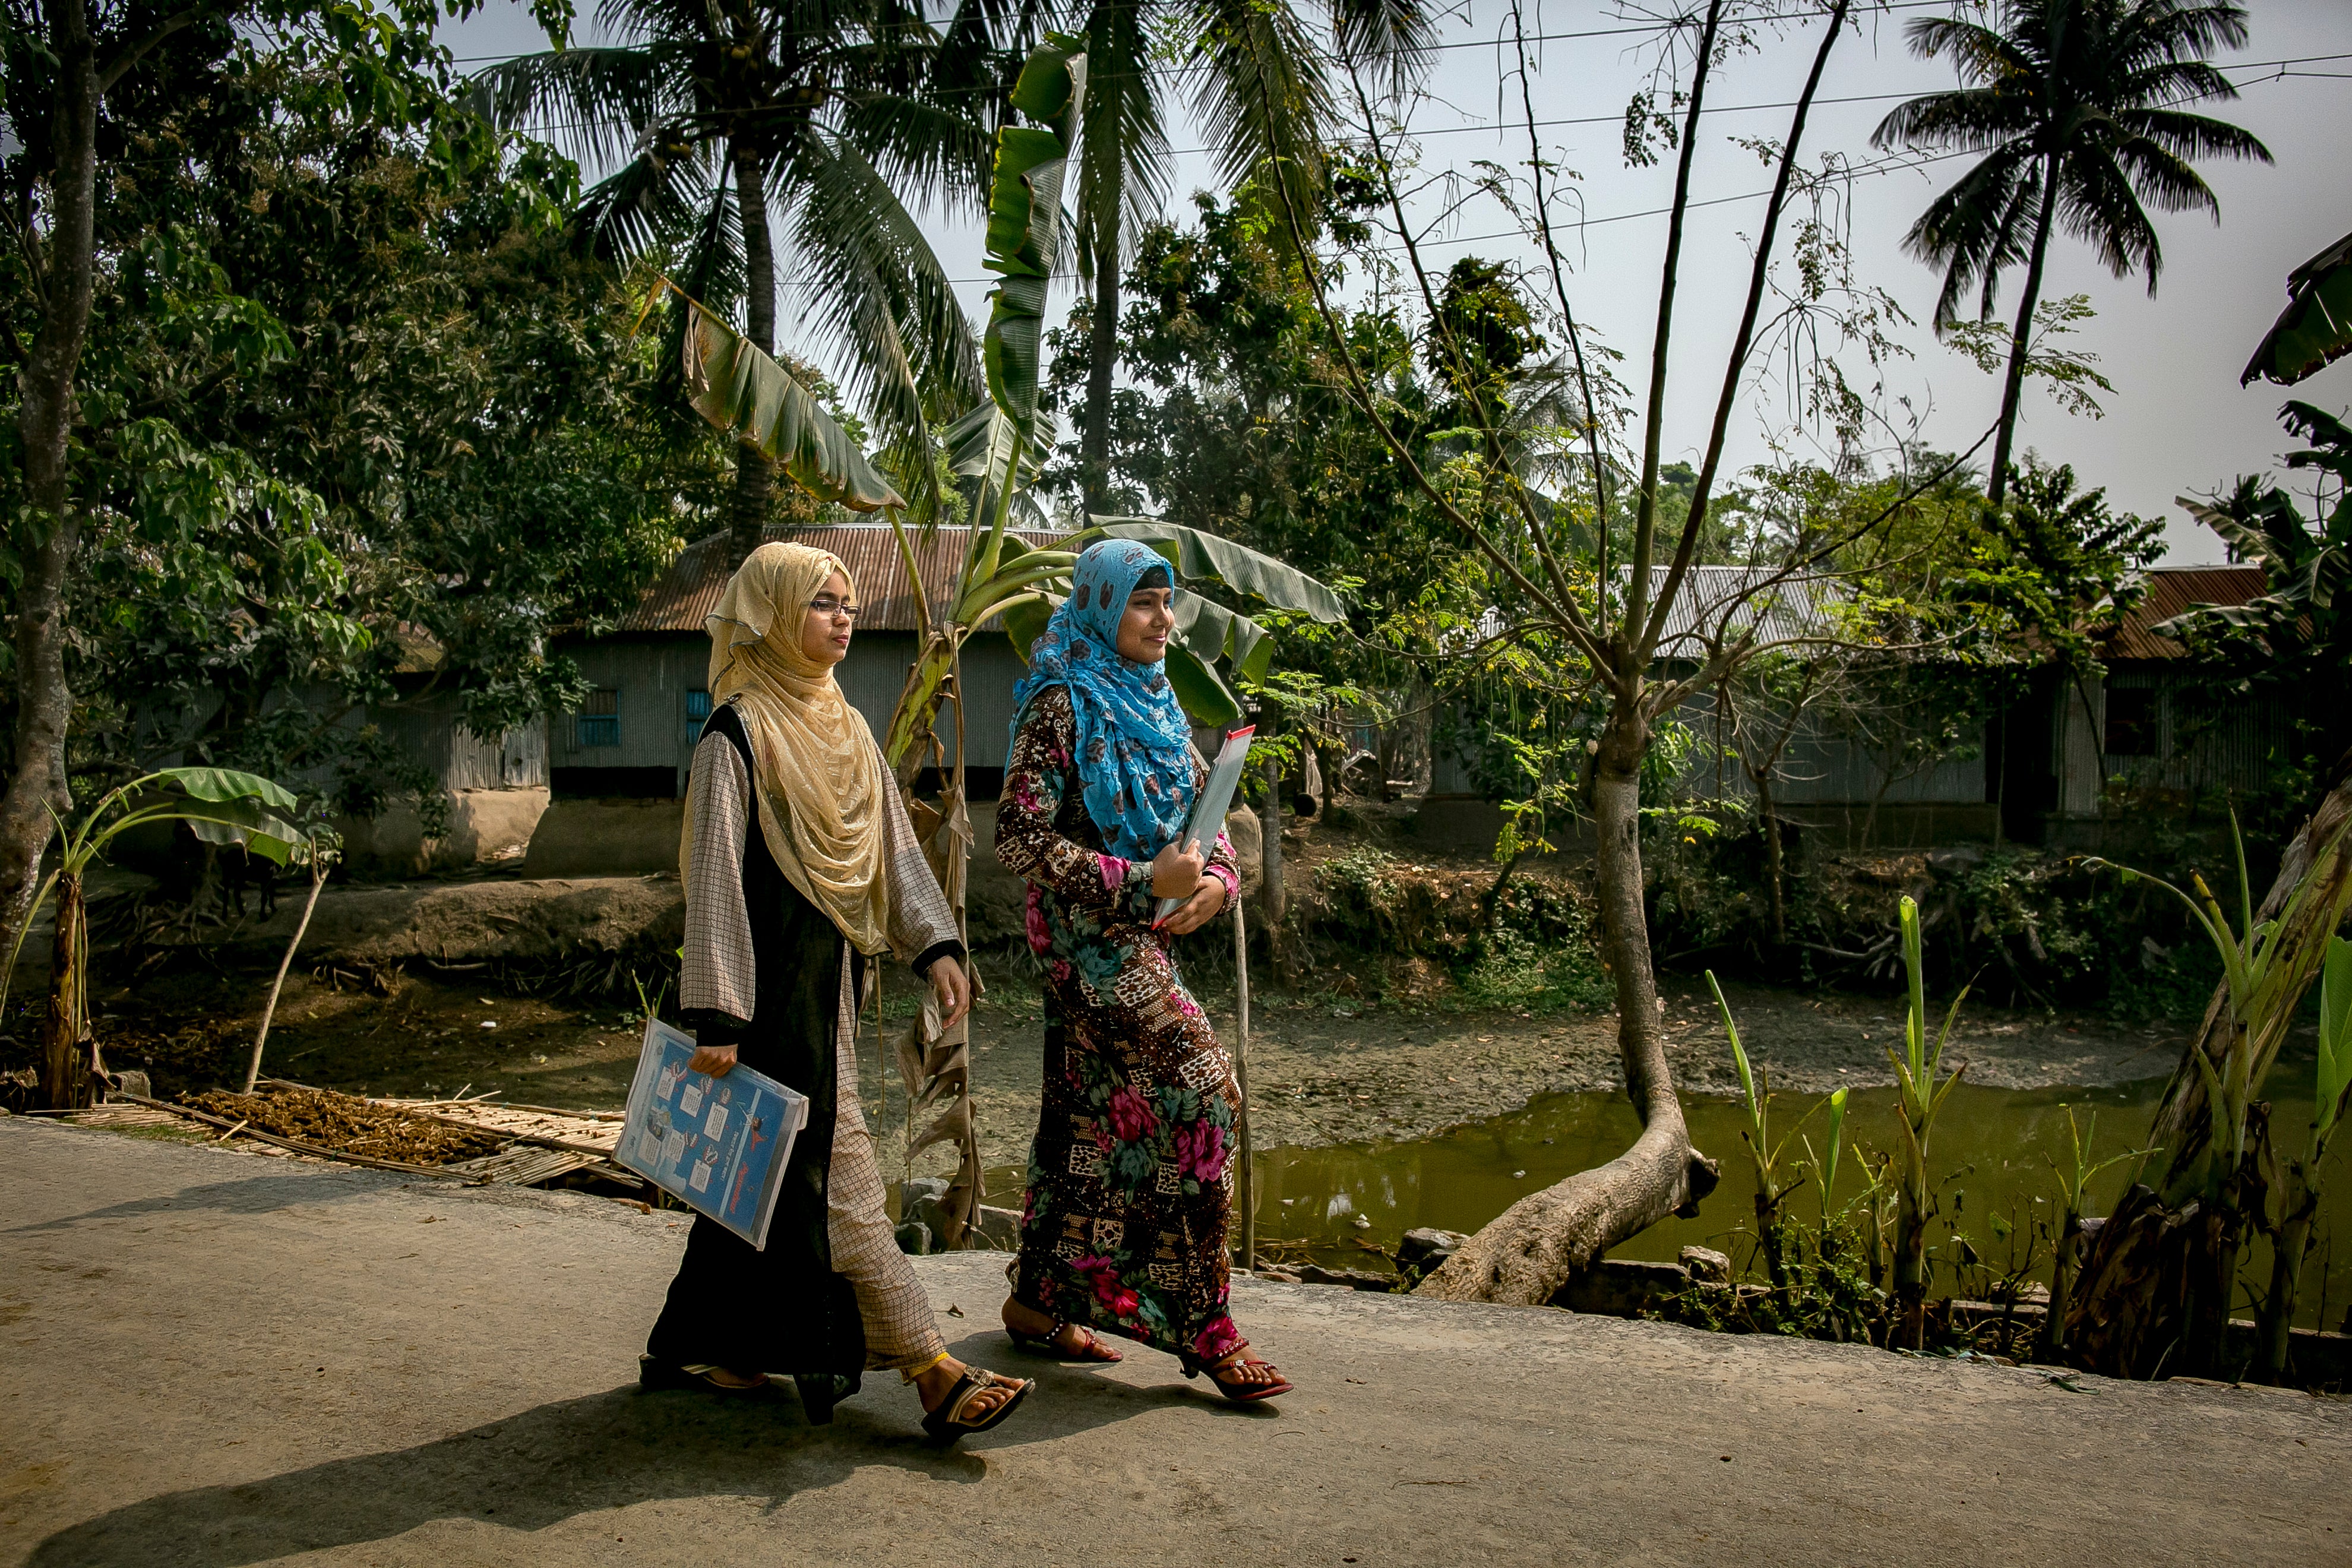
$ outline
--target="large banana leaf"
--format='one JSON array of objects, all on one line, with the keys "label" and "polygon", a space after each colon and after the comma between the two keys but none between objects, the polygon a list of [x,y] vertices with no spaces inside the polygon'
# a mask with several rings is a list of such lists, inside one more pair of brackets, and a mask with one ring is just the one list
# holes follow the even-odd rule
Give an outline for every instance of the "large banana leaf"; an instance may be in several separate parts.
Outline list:
[{"label": "large banana leaf", "polygon": [[1098,517],[1090,520],[1100,535],[1145,542],[1160,553],[1181,577],[1212,578],[1237,591],[1253,595],[1279,609],[1302,613],[1327,624],[1345,620],[1345,607],[1330,588],[1284,563],[1219,536],[1195,529],[1143,518]]},{"label": "large banana leaf", "polygon": [[2242,385],[2263,376],[2283,385],[2297,383],[2352,351],[2352,235],[2347,235],[2295,269],[2288,279],[2289,305],[2269,330],[2242,374]]},{"label": "large banana leaf", "polygon": [[983,363],[992,403],[1013,426],[1023,441],[1034,449],[1042,327],[1050,278],[1057,254],[1062,209],[1061,194],[1084,99],[1087,60],[1080,39],[1055,34],[1031,53],[1011,97],[1015,109],[1045,126],[1008,124],[999,130],[982,265],[1002,279],[991,295],[992,311],[983,340]]},{"label": "large banana leaf", "polygon": [[293,794],[266,776],[230,769],[210,766],[162,768],[154,776],[171,781],[194,800],[219,802],[248,798],[257,799],[282,811],[292,811],[298,804]]},{"label": "large banana leaf", "polygon": [[247,797],[180,806],[170,815],[185,823],[199,840],[215,845],[238,844],[278,865],[285,865],[306,842],[301,831]]},{"label": "large banana leaf", "polygon": [[689,314],[684,337],[683,371],[692,405],[713,426],[734,434],[776,461],[794,482],[821,500],[835,501],[858,512],[906,506],[903,498],[872,466],[857,444],[796,377],[697,301],[681,294]]}]

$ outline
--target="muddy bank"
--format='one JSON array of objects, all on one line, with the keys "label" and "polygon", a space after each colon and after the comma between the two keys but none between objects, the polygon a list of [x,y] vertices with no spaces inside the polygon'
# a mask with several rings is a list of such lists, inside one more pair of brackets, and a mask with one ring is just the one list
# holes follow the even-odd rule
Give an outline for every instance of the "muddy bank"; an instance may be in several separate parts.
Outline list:
[{"label": "muddy bank", "polygon": [[[1541,1094],[1618,1088],[1614,1017],[1566,1013],[1541,1016],[1260,991],[1249,1058],[1256,1144],[1275,1147],[1405,1139],[1513,1111]],[[382,990],[325,966],[292,976],[271,1034],[266,1072],[355,1092],[413,1097],[499,1089],[508,1100],[571,1108],[616,1110],[625,1098],[642,1026],[620,1009],[524,996],[415,970]],[[241,1071],[267,978],[199,973],[158,977],[100,994],[100,1032],[111,1063],[150,1071],[161,1094],[209,1089]],[[1975,1085],[2020,1089],[2114,1084],[2168,1073],[2188,1037],[2186,1024],[2120,1026],[2099,1017],[1967,1008],[1951,1050]],[[1748,1047],[1776,1091],[1801,1096],[1893,1079],[1883,1048],[1898,1037],[1901,1018],[1888,999],[1734,986],[1728,991]],[[1043,1057],[1039,995],[1015,978],[998,977],[975,1018],[974,1079],[984,1156],[992,1167],[1020,1164],[1034,1121]],[[1669,975],[1665,1020],[1677,1083],[1691,1094],[1730,1094],[1736,1079],[1704,984]],[[903,1126],[903,1101],[893,1078],[886,1087],[871,1017],[861,1043],[862,1095],[879,1131]],[[898,972],[885,993],[886,1031],[901,1030],[915,996],[911,978]],[[1203,994],[1223,1038],[1233,1038],[1231,993],[1210,985]],[[6,1048],[29,1062],[29,1044]]]},{"label": "muddy bank", "polygon": [[[1249,1050],[1254,1143],[1264,1148],[1403,1140],[1510,1112],[1546,1093],[1620,1089],[1614,1015],[1536,1017],[1363,1003],[1347,998],[1258,995]],[[1967,1081],[1987,1088],[2032,1089],[2110,1085],[2168,1073],[2191,1033],[2186,1025],[2117,1026],[2104,1018],[1969,1008],[1947,1059],[1968,1062]],[[1884,1047],[1899,1040],[1901,1017],[1884,998],[1794,994],[1740,984],[1726,988],[1748,1049],[1776,1094],[1821,1095],[1842,1086],[1879,1086],[1895,1080]],[[1036,1112],[1043,1049],[1035,998],[1003,984],[974,1030],[974,1089],[985,1160],[993,1167],[1023,1163]],[[1737,1076],[1705,984],[1664,976],[1670,1060],[1685,1094],[1736,1094]],[[1223,1040],[1233,1039],[1231,994],[1212,991],[1203,996]],[[894,1080],[877,1126],[902,1126],[903,1106]],[[878,1077],[866,1052],[866,1101],[876,1108]]]}]

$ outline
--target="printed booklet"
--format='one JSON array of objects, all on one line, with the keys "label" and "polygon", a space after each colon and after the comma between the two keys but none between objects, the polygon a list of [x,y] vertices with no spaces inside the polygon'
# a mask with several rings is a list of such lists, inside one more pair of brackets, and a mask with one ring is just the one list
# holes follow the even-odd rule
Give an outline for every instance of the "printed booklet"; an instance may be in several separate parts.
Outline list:
[{"label": "printed booklet", "polygon": [[615,1158],[616,1162],[762,1249],[793,1141],[808,1118],[806,1097],[740,1065],[718,1079],[688,1068],[696,1046],[691,1037],[656,1019],[649,1021]]}]

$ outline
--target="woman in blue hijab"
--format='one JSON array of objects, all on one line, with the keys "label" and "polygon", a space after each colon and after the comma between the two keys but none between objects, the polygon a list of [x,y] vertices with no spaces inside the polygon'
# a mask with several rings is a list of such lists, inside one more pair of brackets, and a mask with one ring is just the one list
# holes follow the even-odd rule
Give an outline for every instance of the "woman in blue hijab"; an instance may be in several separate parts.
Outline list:
[{"label": "woman in blue hijab", "polygon": [[[1179,843],[1204,771],[1163,666],[1175,596],[1167,563],[1139,542],[1109,540],[1088,548],[1075,566],[1072,591],[1031,651],[1031,673],[1021,682],[995,837],[1000,863],[1027,880],[1026,937],[1045,970],[1045,1083],[1013,1291],[1002,1315],[1017,1346],[1069,1361],[1119,1361],[1096,1330],[1176,1353],[1189,1377],[1205,1371],[1227,1399],[1252,1403],[1289,1390],[1276,1367],[1250,1354],[1230,1315],[1227,1235],[1238,1090],[1231,1062],[1176,969],[1172,939],[1202,926],[1240,894],[1231,844],[1221,832],[1209,846]],[[1185,900],[1164,922],[1153,923],[1160,898]]]}]

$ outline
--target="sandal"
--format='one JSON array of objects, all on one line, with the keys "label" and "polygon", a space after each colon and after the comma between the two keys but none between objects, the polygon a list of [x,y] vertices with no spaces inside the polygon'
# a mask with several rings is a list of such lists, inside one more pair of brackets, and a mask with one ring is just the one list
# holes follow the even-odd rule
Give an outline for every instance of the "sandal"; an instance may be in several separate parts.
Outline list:
[{"label": "sandal", "polygon": [[672,1363],[646,1355],[640,1357],[639,1386],[646,1392],[678,1389],[708,1393],[730,1398],[761,1397],[772,1394],[772,1386],[764,1376],[757,1383],[739,1385],[719,1380],[711,1374],[733,1370],[707,1363]]},{"label": "sandal", "polygon": [[[1029,1334],[1006,1327],[1005,1331],[1016,1351],[1067,1363],[1116,1363],[1123,1361],[1123,1355],[1105,1343],[1092,1329],[1056,1319],[1052,1329],[1044,1334]],[[1075,1328],[1084,1338],[1076,1348],[1066,1348],[1057,1342],[1064,1332]]]},{"label": "sandal", "polygon": [[[1187,1355],[1181,1363],[1186,1378],[1195,1377],[1205,1372],[1224,1399],[1236,1404],[1256,1403],[1294,1391],[1294,1385],[1282,1377],[1276,1367],[1259,1358],[1244,1356],[1248,1342],[1244,1340],[1213,1362],[1202,1362]],[[1265,1367],[1274,1375],[1270,1382],[1237,1382],[1220,1375],[1220,1372],[1240,1366]]]},{"label": "sandal", "polygon": [[[969,1367],[933,1409],[922,1417],[922,1426],[935,1442],[943,1447],[963,1436],[989,1431],[1008,1417],[1034,1384],[1025,1380],[1008,1379],[982,1368]],[[1015,1392],[976,1421],[961,1419],[961,1413],[975,1394],[992,1386],[1011,1387]]]}]

